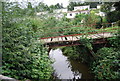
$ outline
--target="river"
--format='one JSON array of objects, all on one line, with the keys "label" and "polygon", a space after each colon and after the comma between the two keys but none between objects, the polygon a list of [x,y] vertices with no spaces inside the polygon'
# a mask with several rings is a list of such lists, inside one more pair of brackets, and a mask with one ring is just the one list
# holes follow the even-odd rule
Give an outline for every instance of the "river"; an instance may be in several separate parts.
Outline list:
[{"label": "river", "polygon": [[90,74],[88,66],[80,62],[73,60],[68,59],[68,57],[63,55],[62,51],[59,49],[52,50],[54,49],[52,49],[49,54],[49,56],[54,62],[52,65],[55,71],[54,74],[54,76],[58,78],[59,79],[93,79],[93,76]]}]

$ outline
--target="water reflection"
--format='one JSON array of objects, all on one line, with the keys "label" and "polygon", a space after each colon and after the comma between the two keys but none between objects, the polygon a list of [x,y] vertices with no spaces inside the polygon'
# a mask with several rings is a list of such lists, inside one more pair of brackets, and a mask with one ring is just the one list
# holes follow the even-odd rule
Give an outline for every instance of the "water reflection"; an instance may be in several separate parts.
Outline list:
[{"label": "water reflection", "polygon": [[68,58],[61,53],[63,52],[59,49],[55,49],[57,50],[51,50],[49,54],[50,58],[55,61],[52,65],[55,71],[55,74],[57,74],[57,77],[60,79],[74,79],[72,78],[78,79],[79,77],[79,79],[83,76],[81,75],[83,74],[78,71],[72,71],[72,67],[69,61],[68,62]]}]

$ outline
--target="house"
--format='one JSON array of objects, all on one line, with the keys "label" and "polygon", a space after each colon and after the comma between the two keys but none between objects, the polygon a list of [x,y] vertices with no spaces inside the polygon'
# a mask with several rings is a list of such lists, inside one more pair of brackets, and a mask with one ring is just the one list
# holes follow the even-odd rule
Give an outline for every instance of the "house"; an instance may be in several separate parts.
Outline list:
[{"label": "house", "polygon": [[74,11],[81,10],[90,10],[90,5],[85,5],[87,6],[76,6],[74,7]]},{"label": "house", "polygon": [[81,14],[89,14],[90,12],[90,5],[85,5],[87,6],[75,6],[73,11],[69,11],[67,12],[67,16],[65,17],[72,19],[73,17],[74,19],[76,15]]},{"label": "house", "polygon": [[69,11],[68,13],[67,11],[67,15],[66,18],[71,18],[69,19],[75,18],[76,15],[81,13],[78,11]]},{"label": "house", "polygon": [[78,11],[69,11],[67,12],[67,16],[66,17],[70,19],[75,18],[76,15],[81,14],[89,14],[90,12],[90,10],[82,10]]}]

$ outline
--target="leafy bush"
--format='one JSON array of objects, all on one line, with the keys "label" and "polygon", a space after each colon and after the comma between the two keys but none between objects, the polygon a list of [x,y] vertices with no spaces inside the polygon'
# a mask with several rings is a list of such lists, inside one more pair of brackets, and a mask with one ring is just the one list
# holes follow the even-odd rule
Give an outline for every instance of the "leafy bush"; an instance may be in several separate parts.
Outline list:
[{"label": "leafy bush", "polygon": [[93,73],[94,73],[96,78],[101,80],[105,80],[105,79],[109,80],[114,79],[118,79],[120,75],[119,72],[118,65],[119,67],[118,63],[119,63],[118,57],[120,53],[120,51],[117,51],[117,52],[113,50],[115,49],[111,48],[103,47],[105,48],[101,48],[101,49],[97,51],[96,55],[97,57],[96,56],[96,61],[93,62],[93,66],[92,67]]},{"label": "leafy bush", "polygon": [[92,44],[90,44],[94,41],[92,40],[91,40],[85,37],[81,37],[80,39],[80,43],[87,48],[91,50],[93,49]]},{"label": "leafy bush", "polygon": [[[80,60],[85,63],[89,63],[89,61],[91,58],[89,55],[89,51],[87,50],[90,49],[91,49],[91,43],[90,45],[88,44],[84,45],[84,44],[80,46],[79,45],[77,46],[63,47],[62,50],[64,55],[66,55],[71,59],[76,60]],[[86,40],[86,42],[87,42],[87,41]],[[81,41],[81,43],[82,43],[82,42]],[[88,46],[88,49],[87,48]],[[90,47],[90,48],[89,48],[89,47]]]},{"label": "leafy bush", "polygon": [[48,54],[46,49],[43,47],[42,47],[40,43],[34,43],[36,42],[38,37],[35,36],[37,36],[35,32],[34,32],[32,27],[31,26],[33,25],[29,19],[24,19],[24,20],[12,22],[8,22],[3,25],[3,41],[2,39],[3,44],[2,48],[3,48],[3,67],[3,75],[4,75],[18,79],[22,80],[23,79],[35,79],[33,80],[40,79],[49,79],[51,75],[52,71],[52,69],[50,65],[51,63],[49,59],[47,54]]},{"label": "leafy bush", "polygon": [[118,20],[115,25],[120,26],[120,20]]},{"label": "leafy bush", "polygon": [[115,33],[116,36],[112,37],[113,38],[108,38],[109,42],[110,43],[112,47],[116,48],[118,51],[120,47],[120,30],[118,28],[118,32]]},{"label": "leafy bush", "polygon": [[119,20],[120,20],[120,14],[119,16],[120,12],[120,11],[111,11],[113,12],[109,12],[106,17],[108,22],[110,23],[115,22]]},{"label": "leafy bush", "polygon": [[71,59],[77,60],[79,57],[79,55],[77,51],[76,52],[76,47],[70,46],[72,47],[66,47],[62,48],[63,54],[66,55]]}]

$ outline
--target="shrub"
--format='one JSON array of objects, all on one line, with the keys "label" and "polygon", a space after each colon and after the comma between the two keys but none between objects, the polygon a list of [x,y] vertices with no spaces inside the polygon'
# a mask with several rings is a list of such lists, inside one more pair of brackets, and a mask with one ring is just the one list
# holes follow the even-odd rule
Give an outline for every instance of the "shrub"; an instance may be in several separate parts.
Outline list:
[{"label": "shrub", "polygon": [[118,62],[119,64],[118,56],[120,53],[119,51],[115,52],[113,48],[109,48],[103,47],[105,48],[101,48],[101,49],[97,51],[96,55],[97,57],[96,56],[96,61],[93,62],[93,66],[92,67],[93,73],[94,73],[96,78],[102,80],[106,80],[104,79],[109,80],[114,79],[118,79],[120,74],[119,73],[118,71],[120,71],[116,68],[118,68]]},{"label": "shrub", "polygon": [[11,23],[9,22],[5,23],[5,25],[3,27],[3,43],[2,47],[3,49],[3,68],[3,75],[4,75],[15,78],[20,80],[28,78],[26,79],[49,79],[51,75],[52,71],[52,69],[50,65],[51,63],[49,59],[47,54],[47,50],[43,47],[42,47],[40,43],[35,43],[37,40],[36,33],[34,32],[32,26],[31,28],[32,23],[30,23],[29,19],[24,19],[24,20],[12,22]]}]

